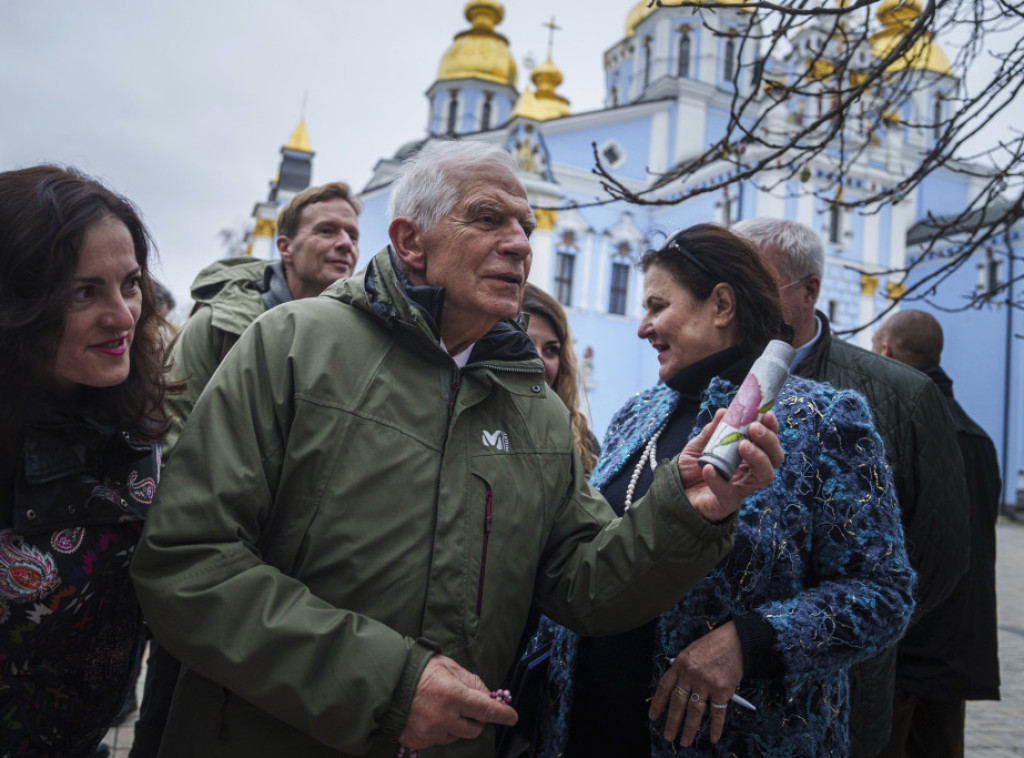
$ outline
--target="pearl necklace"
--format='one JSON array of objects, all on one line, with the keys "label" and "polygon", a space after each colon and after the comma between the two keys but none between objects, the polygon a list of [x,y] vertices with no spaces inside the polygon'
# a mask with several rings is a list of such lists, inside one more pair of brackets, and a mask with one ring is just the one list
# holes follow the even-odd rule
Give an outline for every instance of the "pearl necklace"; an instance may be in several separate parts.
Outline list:
[{"label": "pearl necklace", "polygon": [[632,504],[633,496],[636,486],[645,464],[649,461],[651,470],[653,473],[657,466],[656,450],[657,442],[661,434],[667,425],[667,420],[654,433],[646,445],[642,454],[634,469],[627,487],[625,501],[624,513],[629,511]]}]

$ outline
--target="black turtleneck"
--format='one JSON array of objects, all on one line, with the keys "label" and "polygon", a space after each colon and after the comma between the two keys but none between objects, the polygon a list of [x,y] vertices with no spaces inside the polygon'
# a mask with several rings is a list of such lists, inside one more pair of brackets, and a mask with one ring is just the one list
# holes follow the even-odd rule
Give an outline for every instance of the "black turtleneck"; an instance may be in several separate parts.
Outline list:
[{"label": "black turtleneck", "polygon": [[[618,758],[650,755],[650,740],[647,713],[654,684],[651,680],[657,619],[622,635],[580,639],[566,758]],[[682,450],[694,429],[703,391],[714,377],[718,376],[739,385],[757,357],[757,351],[746,345],[737,345],[718,352],[685,368],[665,383],[679,393],[679,401],[657,443],[657,460],[671,459]],[[643,452],[642,447],[605,487],[602,493],[619,516],[623,514],[628,483]],[[648,490],[654,478],[649,464],[645,463],[633,496],[634,503]]]},{"label": "black turtleneck", "polygon": [[[712,379],[717,375],[739,386],[757,357],[757,352],[746,345],[737,345],[718,352],[685,368],[665,382],[668,386],[679,393],[679,401],[657,443],[657,461],[671,458],[681,451],[689,439],[696,423],[701,395]],[[623,515],[627,486],[643,451],[642,447],[603,489],[602,493],[619,516]],[[644,494],[653,482],[653,473],[648,463],[644,465],[632,498],[634,502]]]}]

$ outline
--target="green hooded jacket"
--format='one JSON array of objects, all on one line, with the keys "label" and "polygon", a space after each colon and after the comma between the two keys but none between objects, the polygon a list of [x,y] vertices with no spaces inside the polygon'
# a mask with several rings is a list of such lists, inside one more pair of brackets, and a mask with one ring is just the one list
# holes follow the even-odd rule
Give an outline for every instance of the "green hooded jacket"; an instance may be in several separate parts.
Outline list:
[{"label": "green hooded jacket", "polygon": [[[557,621],[587,636],[621,632],[655,616],[687,592],[730,549],[734,518],[712,525],[687,503],[675,464],[659,466],[651,491],[621,520],[587,483],[573,444],[567,410],[544,383],[542,367],[518,323],[501,321],[476,345],[462,370],[440,346],[438,336],[444,291],[408,286],[385,247],[362,276],[337,282],[321,296],[276,307],[256,320],[225,359],[185,425],[133,561],[132,575],[155,638],[184,663],[160,755],[165,756],[395,756],[418,680],[429,657],[440,651],[497,688],[509,669],[532,602]],[[488,727],[480,738],[420,752],[429,756],[493,756],[493,731]]]},{"label": "green hooded jacket", "polygon": [[248,257],[237,257],[218,261],[200,271],[191,287],[191,295],[195,303],[191,315],[175,336],[170,346],[171,379],[188,381],[182,394],[167,396],[166,407],[172,418],[172,427],[164,441],[165,458],[170,456],[183,424],[194,407],[196,401],[224,357],[247,327],[270,306],[291,300],[279,263]]}]

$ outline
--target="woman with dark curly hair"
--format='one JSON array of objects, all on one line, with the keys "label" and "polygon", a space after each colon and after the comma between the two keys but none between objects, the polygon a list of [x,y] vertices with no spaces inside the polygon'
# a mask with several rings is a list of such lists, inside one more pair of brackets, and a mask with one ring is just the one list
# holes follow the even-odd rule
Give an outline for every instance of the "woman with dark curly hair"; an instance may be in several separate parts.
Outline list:
[{"label": "woman with dark curly hair", "polygon": [[[848,754],[848,665],[898,641],[911,617],[914,574],[906,556],[899,514],[883,447],[862,397],[790,375],[773,405],[786,455],[773,483],[748,497],[738,512],[733,551],[683,598],[653,622],[623,635],[583,639],[545,620],[533,646],[554,640],[537,746],[539,756],[599,757],[705,755],[810,757]],[[651,486],[656,465],[680,451],[719,408],[728,406],[760,352],[771,339],[790,340],[791,332],[783,320],[776,281],[751,243],[720,226],[701,224],[679,232],[642,257],[644,314],[637,333],[657,351],[660,383],[630,399],[614,417],[591,481],[621,515]]]},{"label": "woman with dark curly hair", "polygon": [[159,440],[170,423],[163,411],[165,385],[160,326],[149,268],[150,238],[131,203],[75,170],[47,165],[0,173],[0,365],[0,755],[87,755],[97,746],[129,693],[144,641],[144,628],[127,570],[159,477]]}]

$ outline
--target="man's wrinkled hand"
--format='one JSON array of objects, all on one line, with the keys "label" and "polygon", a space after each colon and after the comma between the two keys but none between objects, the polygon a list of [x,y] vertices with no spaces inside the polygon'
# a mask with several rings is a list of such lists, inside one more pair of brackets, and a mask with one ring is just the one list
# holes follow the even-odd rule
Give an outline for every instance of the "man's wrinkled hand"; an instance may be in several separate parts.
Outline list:
[{"label": "man's wrinkled hand", "polygon": [[518,717],[515,710],[490,697],[489,691],[481,679],[445,656],[435,655],[428,662],[420,678],[400,741],[403,746],[417,750],[479,736],[487,722],[510,726],[516,724]]},{"label": "man's wrinkled hand", "polygon": [[784,456],[778,436],[778,421],[773,412],[766,412],[761,421],[751,423],[748,430],[748,438],[738,443],[741,462],[728,482],[709,464],[702,467],[698,459],[716,427],[727,411],[723,408],[717,412],[712,422],[687,444],[679,456],[678,467],[685,493],[692,506],[708,520],[718,521],[736,512],[745,498],[760,487],[766,486],[773,481],[776,468],[782,463]]}]

